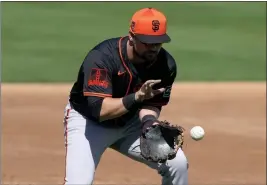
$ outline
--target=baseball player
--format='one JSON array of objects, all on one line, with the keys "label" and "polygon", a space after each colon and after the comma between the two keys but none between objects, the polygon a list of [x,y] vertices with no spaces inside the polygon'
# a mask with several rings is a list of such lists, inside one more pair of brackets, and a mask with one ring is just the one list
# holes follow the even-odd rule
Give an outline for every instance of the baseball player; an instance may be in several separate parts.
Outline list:
[{"label": "baseball player", "polygon": [[153,8],[144,8],[136,12],[132,17],[128,35],[123,37],[108,39],[102,42],[89,51],[80,68],[77,79],[71,90],[68,103],[65,109],[64,125],[65,129],[66,167],[64,184],[69,185],[92,184],[94,179],[94,175],[102,155],[107,148],[111,148],[132,159],[145,164],[154,169],[162,176],[162,185],[188,185],[188,177],[187,160],[181,148],[177,148],[177,154],[174,158],[163,163],[152,162],[143,158],[140,153],[140,135],[145,132],[147,127],[156,124],[163,106],[167,105],[170,99],[172,85],[176,77],[177,71],[176,63],[174,59],[162,46],[163,43],[167,43],[171,40],[167,33],[167,21],[165,15],[161,12]]}]

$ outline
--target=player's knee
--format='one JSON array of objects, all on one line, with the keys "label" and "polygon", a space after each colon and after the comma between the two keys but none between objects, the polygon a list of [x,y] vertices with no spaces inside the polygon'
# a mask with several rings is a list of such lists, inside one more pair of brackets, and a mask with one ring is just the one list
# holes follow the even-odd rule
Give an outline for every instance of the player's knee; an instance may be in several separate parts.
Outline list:
[{"label": "player's knee", "polygon": [[182,150],[179,150],[175,158],[166,162],[166,165],[161,165],[161,166],[158,170],[160,175],[161,174],[163,176],[168,176],[173,178],[178,175],[179,176],[183,174],[187,174],[188,168],[188,164],[187,159],[185,155]]},{"label": "player's knee", "polygon": [[173,160],[169,160],[168,162],[168,166],[174,171],[186,172],[188,169],[188,162],[186,157],[184,153],[180,148],[179,151],[178,151],[176,156]]}]

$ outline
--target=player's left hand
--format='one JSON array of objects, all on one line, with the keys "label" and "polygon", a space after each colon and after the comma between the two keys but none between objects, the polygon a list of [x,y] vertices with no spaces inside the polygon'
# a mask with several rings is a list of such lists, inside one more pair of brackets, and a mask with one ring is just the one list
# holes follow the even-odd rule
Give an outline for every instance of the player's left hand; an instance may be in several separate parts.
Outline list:
[{"label": "player's left hand", "polygon": [[141,136],[140,141],[140,145],[141,155],[146,159],[150,161],[162,163],[166,161],[166,160],[170,160],[174,158],[179,148],[183,148],[182,147],[184,141],[184,137],[183,134],[184,130],[185,129],[180,126],[174,126],[169,123],[170,122],[164,121],[157,121],[159,122],[152,125],[145,130]]}]

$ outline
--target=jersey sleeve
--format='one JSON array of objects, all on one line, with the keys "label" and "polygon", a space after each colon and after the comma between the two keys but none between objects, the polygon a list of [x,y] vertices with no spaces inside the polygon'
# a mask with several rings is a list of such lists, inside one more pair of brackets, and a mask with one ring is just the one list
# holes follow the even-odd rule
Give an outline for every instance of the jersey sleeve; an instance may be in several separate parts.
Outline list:
[{"label": "jersey sleeve", "polygon": [[103,97],[112,97],[112,74],[113,72],[111,64],[112,63],[109,58],[100,52],[96,50],[94,50],[89,52],[89,53],[84,60],[82,68],[84,76],[83,91],[84,96]]},{"label": "jersey sleeve", "polygon": [[155,85],[154,88],[154,89],[165,88],[165,91],[162,93],[157,95],[151,99],[144,101],[144,105],[156,106],[160,107],[164,106],[168,104],[170,99],[172,87],[176,77],[177,72],[175,68],[166,75],[166,77],[164,77],[159,85]]}]

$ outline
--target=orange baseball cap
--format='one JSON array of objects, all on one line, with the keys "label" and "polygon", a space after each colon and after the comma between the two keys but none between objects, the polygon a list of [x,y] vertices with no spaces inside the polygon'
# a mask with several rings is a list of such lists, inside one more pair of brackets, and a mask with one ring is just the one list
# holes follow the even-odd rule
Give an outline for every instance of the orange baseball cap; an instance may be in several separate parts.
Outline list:
[{"label": "orange baseball cap", "polygon": [[144,43],[150,44],[159,43],[166,43],[171,41],[170,37],[167,34],[167,19],[165,15],[161,12],[153,8],[146,8],[136,11],[132,17],[130,27],[130,32],[134,34],[137,38],[139,40]]}]

